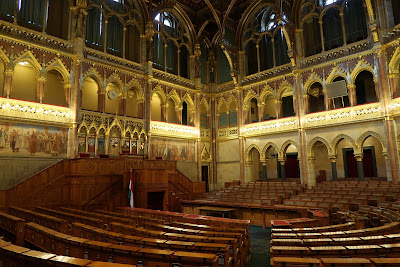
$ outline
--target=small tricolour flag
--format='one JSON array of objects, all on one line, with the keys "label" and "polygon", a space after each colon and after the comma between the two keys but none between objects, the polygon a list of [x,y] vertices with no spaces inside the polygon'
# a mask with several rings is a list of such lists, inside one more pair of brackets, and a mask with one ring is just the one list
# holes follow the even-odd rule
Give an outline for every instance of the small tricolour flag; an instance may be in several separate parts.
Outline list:
[{"label": "small tricolour flag", "polygon": [[128,196],[130,204],[130,207],[134,208],[134,203],[133,186],[133,176],[132,169],[130,169],[130,176],[129,189]]}]

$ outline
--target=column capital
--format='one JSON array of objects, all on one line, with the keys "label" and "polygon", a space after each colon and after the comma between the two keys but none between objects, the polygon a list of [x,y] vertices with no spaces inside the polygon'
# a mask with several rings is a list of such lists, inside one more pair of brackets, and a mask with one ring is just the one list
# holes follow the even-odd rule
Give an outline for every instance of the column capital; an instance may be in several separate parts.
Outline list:
[{"label": "column capital", "polygon": [[336,162],[337,160],[337,156],[335,155],[330,155],[332,156],[328,156],[330,161],[332,162]]},{"label": "column capital", "polygon": [[252,166],[253,162],[254,161],[248,160],[245,161],[246,166]]},{"label": "column capital", "polygon": [[363,153],[355,153],[354,156],[356,159],[356,161],[362,161],[363,157]]}]

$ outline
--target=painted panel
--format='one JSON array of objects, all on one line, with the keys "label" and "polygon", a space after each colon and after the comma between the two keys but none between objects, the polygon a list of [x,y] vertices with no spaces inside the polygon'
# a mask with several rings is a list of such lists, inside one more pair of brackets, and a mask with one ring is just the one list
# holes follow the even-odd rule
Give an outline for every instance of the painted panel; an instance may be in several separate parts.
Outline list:
[{"label": "painted panel", "polygon": [[8,156],[23,157],[28,156],[51,157],[67,157],[67,149],[68,129],[66,128],[36,125],[20,123],[10,123],[0,122],[0,156]]},{"label": "painted panel", "polygon": [[152,160],[156,157],[161,157],[166,160],[189,161],[195,161],[195,141],[174,140],[161,138],[152,138],[150,146]]},{"label": "painted panel", "polygon": [[227,127],[228,125],[228,118],[227,113],[220,113],[219,120],[219,124],[220,128]]}]

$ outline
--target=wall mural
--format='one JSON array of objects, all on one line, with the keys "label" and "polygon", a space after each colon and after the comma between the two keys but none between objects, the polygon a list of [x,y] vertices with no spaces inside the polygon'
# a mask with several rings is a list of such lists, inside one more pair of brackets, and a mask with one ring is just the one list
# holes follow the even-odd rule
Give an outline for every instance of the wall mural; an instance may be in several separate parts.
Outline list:
[{"label": "wall mural", "polygon": [[10,123],[0,122],[0,156],[14,156],[18,157],[25,156],[52,157],[67,157],[68,129],[64,128],[17,123]]},{"label": "wall mural", "polygon": [[161,157],[166,160],[189,161],[195,161],[195,142],[190,140],[184,141],[173,140],[160,138],[152,138],[150,146],[151,154],[153,160],[157,157]]}]

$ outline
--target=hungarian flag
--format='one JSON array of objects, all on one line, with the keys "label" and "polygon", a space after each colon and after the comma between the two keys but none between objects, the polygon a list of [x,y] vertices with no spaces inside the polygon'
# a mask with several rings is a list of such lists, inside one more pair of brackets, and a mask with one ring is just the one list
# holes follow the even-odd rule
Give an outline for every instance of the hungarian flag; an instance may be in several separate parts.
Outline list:
[{"label": "hungarian flag", "polygon": [[130,169],[130,179],[129,186],[128,191],[129,189],[128,196],[130,203],[130,207],[134,208],[134,203],[133,186],[133,176],[132,169]]}]

